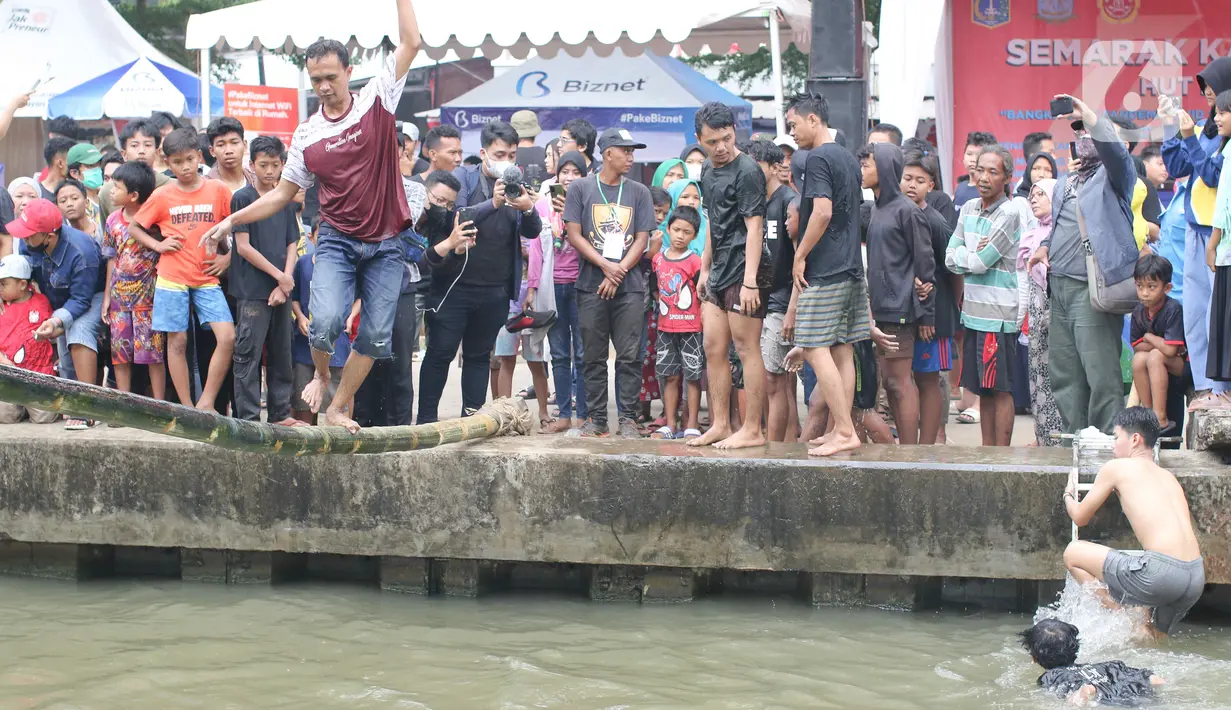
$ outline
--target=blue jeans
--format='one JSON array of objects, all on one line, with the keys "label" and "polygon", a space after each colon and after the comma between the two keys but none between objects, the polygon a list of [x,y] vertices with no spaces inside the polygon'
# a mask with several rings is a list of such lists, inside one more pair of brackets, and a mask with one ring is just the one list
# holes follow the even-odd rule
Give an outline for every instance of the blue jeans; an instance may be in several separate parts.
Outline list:
[{"label": "blue jeans", "polygon": [[575,401],[577,418],[586,419],[587,411],[583,367],[584,360],[577,306],[577,297],[574,283],[558,283],[554,285],[558,320],[548,332],[551,355],[552,371],[560,419],[567,419],[573,416]]},{"label": "blue jeans", "polygon": [[389,359],[392,355],[392,335],[405,265],[400,239],[396,237],[377,242],[361,242],[342,233],[327,223],[321,222],[315,252],[315,268],[312,279],[310,308],[311,316],[310,345],[315,350],[332,354],[335,342],[342,332],[356,298],[362,299],[359,329],[352,348],[363,355],[376,359]]},{"label": "blue jeans", "polygon": [[1209,322],[1213,283],[1213,276],[1206,266],[1205,256],[1207,244],[1212,231],[1210,227],[1195,227],[1189,223],[1185,243],[1185,265],[1193,267],[1185,269],[1182,302],[1186,345],[1190,360],[1195,391],[1209,390],[1221,392],[1231,390],[1231,383],[1213,381],[1206,375],[1209,340]]},{"label": "blue jeans", "polygon": [[438,407],[448,377],[450,365],[460,345],[462,352],[461,392],[462,396],[462,417],[475,412],[485,404],[489,379],[491,353],[498,334],[505,322],[509,303],[508,290],[501,286],[471,286],[458,284],[440,304],[444,291],[429,295],[428,304],[438,312],[425,312],[425,321],[430,333],[420,372],[419,424],[438,422]]}]

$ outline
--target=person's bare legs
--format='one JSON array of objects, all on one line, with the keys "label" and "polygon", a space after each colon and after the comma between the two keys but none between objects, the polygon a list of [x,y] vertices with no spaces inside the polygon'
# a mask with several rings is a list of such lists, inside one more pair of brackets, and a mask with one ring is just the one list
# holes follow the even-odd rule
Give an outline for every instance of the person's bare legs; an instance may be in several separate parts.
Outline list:
[{"label": "person's bare legs", "polygon": [[161,400],[165,400],[166,396],[166,366],[162,363],[152,364],[147,365],[149,376],[151,393],[154,399]]},{"label": "person's bare legs", "polygon": [[730,437],[732,432],[730,421],[731,381],[728,353],[731,336],[726,313],[719,307],[707,301],[702,303],[702,312],[706,366],[708,378],[711,428],[701,436],[686,442],[688,446],[708,446]]},{"label": "person's bare legs", "polygon": [[679,432],[677,415],[680,397],[679,384],[684,375],[680,374],[679,375],[671,376],[666,379],[666,386],[662,390],[664,405],[664,415],[666,419],[666,425],[674,432]]},{"label": "person's bare legs", "polygon": [[232,365],[235,340],[235,333],[234,324],[227,322],[212,322],[208,324],[216,339],[216,345],[209,363],[206,380],[203,385],[201,399],[197,402],[196,409],[214,411],[216,397]]},{"label": "person's bare legs", "polygon": [[[353,434],[359,432],[360,426],[346,415],[350,412],[350,405],[357,390],[371,370],[374,360],[353,349],[344,366],[341,379],[336,392],[329,406],[326,410],[323,424],[329,426],[341,426]],[[324,393],[328,392],[331,379],[329,364],[332,354],[312,348],[311,352],[316,370],[316,376],[305,388],[301,396],[312,408],[314,412],[318,411]]]},{"label": "person's bare legs", "polygon": [[[1107,556],[1112,549],[1105,546],[1085,541],[1075,540],[1068,545],[1063,555],[1063,560],[1068,571],[1080,585],[1086,586],[1096,582],[1103,582],[1103,571]],[[1112,600],[1107,589],[1101,587],[1093,591],[1104,607],[1111,609],[1121,609],[1121,605]]]},{"label": "person's bare legs", "polygon": [[115,375],[116,385],[117,390],[123,392],[131,392],[131,387],[132,365],[128,363],[113,363],[112,368]]},{"label": "person's bare legs", "polygon": [[[833,435],[825,442],[808,451],[810,455],[825,456],[857,449],[861,444],[855,430],[851,415],[854,387],[853,350],[851,346],[843,344],[827,348],[807,348],[804,353],[817,376],[817,386],[821,391],[829,410],[829,416],[833,423]],[[841,363],[851,359],[851,379],[847,380]]]},{"label": "person's bare legs", "polygon": [[98,385],[98,363],[97,352],[84,345],[74,344],[69,347],[77,381],[92,385]]},{"label": "person's bare legs", "polygon": [[192,402],[187,355],[187,331],[167,333],[167,367],[180,404],[192,407]]},{"label": "person's bare legs", "polygon": [[791,373],[787,374],[787,392],[785,397],[787,405],[787,425],[784,438],[785,443],[793,443],[797,441],[800,433],[800,426],[798,406],[798,377]]},{"label": "person's bare legs", "polygon": [[[854,390],[854,384],[856,377],[853,346],[841,344],[833,346],[830,350],[832,356],[844,383],[849,383],[849,387],[845,391],[850,394],[850,402],[853,402]],[[830,416],[825,427],[821,431],[819,436],[812,438],[800,437],[811,445],[817,447],[822,446],[829,442],[836,434],[835,420]],[[884,421],[878,416],[878,420]]]},{"label": "person's bare legs", "polygon": [[743,367],[744,381],[740,410],[742,423],[740,430],[724,440],[715,444],[718,449],[737,449],[764,445],[766,441],[763,425],[764,406],[766,391],[766,373],[760,347],[760,340],[763,320],[732,313],[727,315],[730,332]]},{"label": "person's bare legs", "polygon": [[767,433],[769,441],[782,442],[787,440],[789,423],[790,389],[790,381],[795,376],[789,373],[779,374],[767,373]]},{"label": "person's bare legs", "polygon": [[[1148,376],[1148,387],[1144,388],[1150,392],[1151,404],[1146,404],[1143,388],[1138,385],[1138,389],[1142,394],[1142,405],[1153,409],[1159,422],[1160,431],[1170,427],[1166,409],[1169,378],[1173,375],[1180,375],[1183,370],[1183,359],[1177,356],[1168,358],[1159,350],[1147,352],[1146,365]],[[1138,375],[1134,366],[1134,381]]]},{"label": "person's bare legs", "polygon": [[687,415],[685,430],[691,429],[699,431],[699,415],[702,392],[699,379],[696,381],[687,381],[685,385],[687,389]]},{"label": "person's bare legs", "polygon": [[[547,401],[549,397],[549,391],[546,362],[535,362],[531,361],[527,364],[532,376],[532,380],[539,409],[539,419],[541,424],[550,422],[551,418]],[[511,393],[512,383],[511,375],[506,389]]]},{"label": "person's bare legs", "polygon": [[885,376],[884,383],[894,421],[897,427],[899,442],[904,445],[917,445],[919,440],[919,393],[913,378],[912,359],[905,357],[894,358],[880,357],[879,360]]},{"label": "person's bare legs", "polygon": [[881,415],[874,410],[861,410],[859,416],[859,427],[862,428],[868,442],[880,444],[893,444],[897,443],[893,436],[892,431]]},{"label": "person's bare legs", "polygon": [[[932,445],[937,444],[943,410],[943,395],[941,385],[940,372],[932,373],[915,373],[915,380],[917,384],[919,411],[919,438],[918,443],[922,445]],[[901,432],[901,426],[899,422],[899,435]]]},{"label": "person's bare legs", "polygon": [[828,428],[828,407],[824,400],[820,387],[816,386],[808,404],[808,413],[798,440],[809,443],[825,434]]},{"label": "person's bare legs", "polygon": [[511,397],[513,393],[512,387],[516,367],[517,357],[513,356],[500,356],[496,358],[499,365],[498,370],[493,370],[493,399]]},{"label": "person's bare legs", "polygon": [[1015,416],[1015,411],[1012,393],[1002,392],[997,392],[992,396],[980,395],[981,422],[982,446],[1010,446]]}]

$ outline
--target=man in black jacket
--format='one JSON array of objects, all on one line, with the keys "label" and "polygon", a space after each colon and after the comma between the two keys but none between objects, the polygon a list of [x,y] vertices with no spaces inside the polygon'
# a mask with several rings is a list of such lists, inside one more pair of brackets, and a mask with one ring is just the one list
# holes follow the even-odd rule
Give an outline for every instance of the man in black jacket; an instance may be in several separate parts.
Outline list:
[{"label": "man in black jacket", "polygon": [[[515,164],[518,135],[508,123],[499,121],[486,124],[481,132],[481,165],[462,168],[456,173],[463,187],[457,199],[457,207],[471,206],[466,215],[477,230],[474,247],[440,256],[434,249],[427,249],[427,262],[432,265],[431,288],[427,301],[426,325],[431,332],[420,373],[420,398],[418,424],[438,421],[438,404],[448,377],[449,366],[460,344],[462,355],[462,417],[474,413],[485,403],[491,352],[511,302],[517,298],[522,270],[521,238],[538,238],[543,223],[534,208],[534,197],[523,189],[504,185],[504,173]],[[448,236],[448,230],[429,236],[429,244],[433,246]]]}]

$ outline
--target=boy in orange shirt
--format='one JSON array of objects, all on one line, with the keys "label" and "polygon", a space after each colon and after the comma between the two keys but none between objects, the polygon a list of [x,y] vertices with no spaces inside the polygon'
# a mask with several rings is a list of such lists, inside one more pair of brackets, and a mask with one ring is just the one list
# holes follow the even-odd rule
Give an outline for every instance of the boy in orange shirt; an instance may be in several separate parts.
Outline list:
[{"label": "boy in orange shirt", "polygon": [[[152,318],[153,330],[167,333],[167,367],[180,402],[186,404],[192,403],[187,352],[187,332],[190,327],[190,304],[195,309],[199,322],[211,329],[217,341],[200,398],[196,403],[198,409],[211,410],[232,361],[235,339],[232,316],[217,277],[206,273],[205,259],[214,257],[201,243],[201,235],[230,214],[231,192],[221,181],[204,179],[198,172],[201,157],[196,130],[188,128],[174,130],[163,139],[162,148],[168,166],[177,179],[159,188],[141,208],[129,225],[130,234],[145,246],[159,252]],[[157,227],[163,239],[152,238],[150,232]]]}]

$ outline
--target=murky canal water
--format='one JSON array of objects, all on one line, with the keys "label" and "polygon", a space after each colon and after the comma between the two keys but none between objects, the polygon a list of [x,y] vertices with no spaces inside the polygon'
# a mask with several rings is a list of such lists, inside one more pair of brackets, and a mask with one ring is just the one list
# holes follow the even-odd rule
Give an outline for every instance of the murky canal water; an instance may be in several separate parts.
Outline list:
[{"label": "murky canal water", "polygon": [[[0,709],[127,710],[178,708],[431,708],[437,710],[496,708],[943,708],[947,709],[1064,707],[1035,690],[1036,669],[1012,636],[1031,622],[1025,616],[955,611],[910,614],[871,610],[813,609],[791,600],[717,598],[673,606],[610,605],[554,596],[522,595],[477,600],[426,598],[379,593],[376,589],[317,584],[263,588],[214,586],[157,581],[70,583],[0,578]],[[1083,661],[1117,659],[1154,668],[1168,680],[1161,708],[1231,708],[1231,629],[1198,617],[1162,648],[1142,649],[1129,641],[1128,629],[1116,618],[1083,603],[1057,612],[1084,629]]]}]

